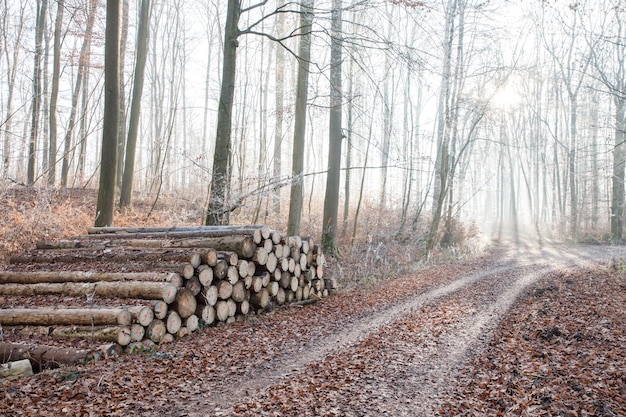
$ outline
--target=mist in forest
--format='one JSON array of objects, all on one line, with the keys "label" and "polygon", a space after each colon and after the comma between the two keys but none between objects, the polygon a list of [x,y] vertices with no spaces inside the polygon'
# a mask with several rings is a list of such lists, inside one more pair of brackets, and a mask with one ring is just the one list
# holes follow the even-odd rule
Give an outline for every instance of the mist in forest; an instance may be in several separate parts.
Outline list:
[{"label": "mist in forest", "polygon": [[[595,2],[498,0],[288,1],[119,1],[119,48],[116,54],[119,70],[115,152],[102,151],[105,104],[105,29],[112,24],[105,0],[9,1],[2,2],[0,56],[0,177],[2,186],[69,187],[98,188],[102,162],[114,162],[115,188],[152,196],[166,194],[193,201],[206,210],[205,223],[274,223],[316,234],[351,237],[396,233],[422,241],[429,250],[440,244],[454,244],[459,229],[479,228],[486,236],[524,238],[623,239],[626,73],[625,1],[599,0]],[[137,136],[129,155],[130,136]]]}]

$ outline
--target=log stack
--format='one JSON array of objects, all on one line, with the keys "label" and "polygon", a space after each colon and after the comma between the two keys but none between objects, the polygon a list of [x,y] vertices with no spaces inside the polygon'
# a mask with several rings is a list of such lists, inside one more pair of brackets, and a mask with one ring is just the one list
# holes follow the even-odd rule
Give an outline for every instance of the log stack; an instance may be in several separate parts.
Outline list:
[{"label": "log stack", "polygon": [[[64,240],[37,243],[37,249],[12,257],[7,271],[0,271],[0,296],[10,308],[0,308],[0,324],[5,331],[61,337],[75,337],[117,344],[131,350],[165,342],[189,335],[202,327],[244,319],[248,314],[259,314],[276,305],[320,299],[336,288],[335,281],[324,277],[324,254],[311,237],[287,236],[264,225],[248,226],[229,226],[118,228],[110,227],[89,229],[87,234]],[[45,302],[55,303],[48,306],[41,306]]]}]

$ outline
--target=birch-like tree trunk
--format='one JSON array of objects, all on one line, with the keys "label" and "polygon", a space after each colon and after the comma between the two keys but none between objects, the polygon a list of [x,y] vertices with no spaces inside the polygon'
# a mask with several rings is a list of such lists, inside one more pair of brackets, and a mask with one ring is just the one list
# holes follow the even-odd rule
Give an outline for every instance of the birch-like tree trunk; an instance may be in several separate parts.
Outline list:
[{"label": "birch-like tree trunk", "polygon": [[113,226],[114,215],[117,157],[117,150],[119,130],[119,84],[120,10],[120,0],[107,0],[105,39],[105,91],[102,144],[101,151],[100,174],[95,224],[96,227]]},{"label": "birch-like tree trunk", "polygon": [[[283,120],[284,122],[284,96],[285,60],[285,53],[284,48],[280,45],[276,45],[276,59],[275,82],[276,87],[275,98],[275,111],[276,115],[275,124],[273,161],[273,172],[274,180],[278,180],[281,176],[282,164]],[[281,187],[277,187],[273,192],[273,210],[275,214],[280,215],[280,201]],[[279,13],[276,22],[276,30],[280,37],[284,31],[285,21],[285,17],[284,13]],[[278,0],[277,9],[284,8],[284,0]]]},{"label": "birch-like tree trunk", "polygon": [[330,256],[338,255],[337,238],[337,232],[341,159],[342,127],[342,49],[343,45],[342,22],[342,0],[333,0],[332,5],[331,30],[330,84],[329,147],[328,166],[324,207],[322,237],[322,245],[324,252]]},{"label": "birch-like tree trunk", "polygon": [[[81,88],[87,92],[86,80],[88,75],[88,69],[89,55],[91,47],[92,35],[97,6],[97,0],[91,0],[87,21],[83,43],[79,57],[78,73],[75,81],[75,85],[71,101],[71,107],[69,119],[64,141],[64,149],[61,176],[61,185],[64,189],[68,184],[72,139],[78,111],[78,104]],[[83,158],[82,165],[79,170],[84,169],[84,154],[86,147],[86,134],[83,128],[80,149],[79,159]],[[86,118],[86,110],[82,118]]]},{"label": "birch-like tree trunk", "polygon": [[135,166],[136,148],[141,110],[141,101],[142,97],[146,62],[148,53],[148,44],[149,26],[151,10],[151,0],[142,0],[140,13],[139,26],[137,34],[137,47],[131,107],[130,112],[128,134],[125,152],[124,165],[120,199],[120,207],[125,208],[130,207],[132,200],[132,194]]},{"label": "birch-like tree trunk", "polygon": [[47,0],[37,0],[37,10],[35,34],[35,48],[33,74],[33,85],[31,109],[31,124],[28,150],[27,181],[27,185],[33,185],[35,181],[38,134],[39,130],[39,122],[41,103],[41,97],[42,93],[41,80],[42,73],[41,68],[43,53],[43,40],[46,23],[47,9]]},{"label": "birch-like tree trunk", "polygon": [[295,119],[292,164],[292,182],[290,194],[290,199],[287,235],[299,235],[303,201],[303,185],[305,136],[306,128],[306,114],[308,94],[308,82],[311,46],[311,31],[313,19],[314,0],[302,0],[300,7],[300,40],[298,56],[298,68],[295,109]]},{"label": "birch-like tree trunk", "polygon": [[52,82],[49,109],[49,133],[48,186],[54,186],[56,179],[57,138],[57,104],[59,91],[60,77],[61,34],[62,30],[64,10],[64,0],[57,0],[57,7],[55,23],[53,50],[53,67]]},{"label": "birch-like tree trunk", "polygon": [[224,32],[224,39],[222,81],[218,111],[217,131],[209,200],[205,221],[206,225],[215,225],[228,224],[231,207],[227,197],[231,173],[231,129],[236,67],[236,57],[239,32],[238,25],[241,12],[240,0],[228,0],[227,14]]},{"label": "birch-like tree trunk", "polygon": [[[2,157],[3,163],[2,178],[8,178],[11,161],[13,126],[13,100],[15,90],[20,48],[19,46],[22,42],[23,31],[25,22],[24,18],[25,14],[26,3],[21,3],[18,24],[13,31],[14,41],[12,45],[12,50],[8,47],[9,41],[8,31],[6,27],[6,22],[7,16],[3,15],[3,26],[2,37],[4,45],[3,52],[6,59],[7,83],[7,94],[5,103],[6,109],[4,124],[3,128],[4,132],[3,153]],[[5,8],[7,7],[5,1]]]}]

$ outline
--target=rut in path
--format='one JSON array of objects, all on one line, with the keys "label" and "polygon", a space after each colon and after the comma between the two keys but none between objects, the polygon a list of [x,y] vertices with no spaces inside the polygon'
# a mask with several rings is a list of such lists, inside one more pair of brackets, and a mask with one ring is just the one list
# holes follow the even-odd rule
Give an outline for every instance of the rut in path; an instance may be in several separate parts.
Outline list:
[{"label": "rut in path", "polygon": [[250,370],[243,375],[228,376],[220,385],[214,387],[188,410],[189,415],[229,415],[234,405],[288,378],[299,378],[298,373],[312,363],[320,362],[327,356],[335,352],[347,352],[356,343],[378,332],[384,331],[387,337],[393,336],[394,321],[413,316],[419,321],[420,309],[425,306],[434,306],[452,297],[473,300],[480,308],[459,318],[457,322],[442,329],[423,328],[421,336],[426,342],[418,347],[402,346],[397,348],[411,350],[398,357],[411,357],[410,363],[406,364],[406,373],[392,387],[379,384],[374,387],[380,396],[376,402],[376,408],[366,415],[430,415],[439,398],[444,394],[459,367],[488,340],[492,331],[524,289],[549,272],[561,268],[582,266],[609,259],[615,252],[604,247],[575,247],[559,250],[534,246],[524,250],[510,249],[506,256],[495,261],[489,269],[454,281],[355,321],[350,326],[321,340],[313,341],[306,349],[307,355],[283,355]]}]

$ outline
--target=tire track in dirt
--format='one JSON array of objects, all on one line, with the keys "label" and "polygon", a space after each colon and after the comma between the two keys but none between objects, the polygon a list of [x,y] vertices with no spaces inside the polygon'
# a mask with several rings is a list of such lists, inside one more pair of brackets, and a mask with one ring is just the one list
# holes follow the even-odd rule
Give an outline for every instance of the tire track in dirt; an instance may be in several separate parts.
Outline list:
[{"label": "tire track in dirt", "polygon": [[[590,251],[596,253],[589,254],[586,248],[570,248],[566,253],[562,250],[541,247],[530,250],[509,250],[506,256],[496,261],[490,269],[454,281],[398,303],[369,316],[354,321],[344,330],[330,335],[323,340],[316,340],[305,347],[306,355],[281,355],[240,375],[228,376],[188,410],[189,416],[230,415],[234,405],[251,398],[289,377],[299,378],[306,367],[313,363],[322,362],[325,357],[338,352],[349,354],[350,349],[368,337],[383,332],[392,334],[397,322],[402,319],[418,320],[425,305],[435,309],[441,301],[451,297],[458,298],[468,297],[475,300],[480,307],[472,314],[467,314],[458,322],[443,329],[424,328],[419,337],[427,342],[417,347],[397,347],[414,351],[408,352],[413,359],[399,384],[403,389],[393,394],[394,388],[377,386],[377,391],[385,395],[378,399],[377,409],[361,415],[429,415],[457,370],[490,336],[489,335],[524,289],[551,271],[597,262],[613,255],[611,251]],[[386,402],[393,411],[389,414],[383,411]],[[405,401],[397,401],[401,396],[407,396]]]}]

